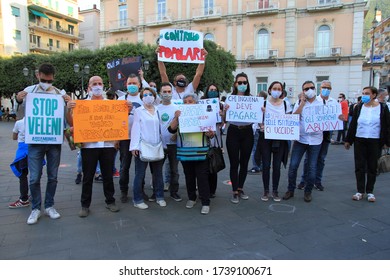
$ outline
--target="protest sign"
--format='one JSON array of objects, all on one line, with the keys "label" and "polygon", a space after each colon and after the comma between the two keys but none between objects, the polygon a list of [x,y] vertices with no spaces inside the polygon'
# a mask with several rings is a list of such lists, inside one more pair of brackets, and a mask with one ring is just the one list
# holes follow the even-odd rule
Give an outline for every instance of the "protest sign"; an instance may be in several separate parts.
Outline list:
[{"label": "protest sign", "polygon": [[332,104],[322,105],[315,106],[305,107],[302,112],[302,120],[304,123],[304,129],[306,133],[309,133],[321,131],[326,131],[343,130],[343,121],[338,118],[342,114],[341,105],[342,104],[336,103]]},{"label": "protest sign", "polygon": [[219,99],[217,98],[210,98],[206,99],[200,99],[198,102],[198,104],[204,104],[211,105],[216,115],[217,121],[217,123],[221,122],[220,110],[220,106]]},{"label": "protest sign", "polygon": [[264,98],[262,97],[247,96],[233,95],[228,95],[225,102],[229,105],[229,109],[226,112],[226,121],[243,122],[263,123],[263,113],[261,109],[264,104]]},{"label": "protest sign", "polygon": [[300,116],[297,114],[281,114],[265,113],[264,121],[264,125],[265,139],[286,140],[299,140],[299,128],[300,124],[299,119]]},{"label": "protest sign", "polygon": [[127,79],[130,74],[134,74],[138,75],[138,71],[140,70],[142,62],[140,55],[136,57],[127,57],[119,59],[116,59],[107,63],[106,66],[109,78],[111,84],[111,88],[113,91],[126,89],[126,85]]},{"label": "protest sign", "polygon": [[44,94],[32,93],[27,95],[26,99],[25,122],[25,143],[30,144],[63,144],[64,117],[64,101],[62,95],[50,94]]},{"label": "protest sign", "polygon": [[200,132],[206,132],[210,130],[216,131],[216,124],[217,120],[216,118],[215,109],[211,105],[203,104],[192,104],[190,105],[178,105],[178,108],[181,112],[179,119],[179,125],[181,133]]},{"label": "protest sign", "polygon": [[158,61],[167,62],[178,62],[195,63],[200,64],[204,63],[205,58],[201,51],[203,48],[203,33],[191,30],[167,29],[160,30]]},{"label": "protest sign", "polygon": [[121,140],[128,139],[128,107],[125,100],[76,100],[76,106],[73,110],[74,134],[74,142],[77,143],[107,141]]}]

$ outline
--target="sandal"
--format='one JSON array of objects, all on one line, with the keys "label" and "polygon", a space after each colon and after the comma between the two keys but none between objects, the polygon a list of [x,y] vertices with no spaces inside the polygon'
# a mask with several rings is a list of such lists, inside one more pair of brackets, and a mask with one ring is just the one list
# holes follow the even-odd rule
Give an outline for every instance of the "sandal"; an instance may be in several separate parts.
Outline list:
[{"label": "sandal", "polygon": [[363,194],[358,192],[356,194],[352,196],[352,199],[357,201],[362,199],[363,198]]},{"label": "sandal", "polygon": [[367,200],[370,202],[375,202],[375,200],[376,200],[374,195],[372,193],[368,193],[367,196]]}]

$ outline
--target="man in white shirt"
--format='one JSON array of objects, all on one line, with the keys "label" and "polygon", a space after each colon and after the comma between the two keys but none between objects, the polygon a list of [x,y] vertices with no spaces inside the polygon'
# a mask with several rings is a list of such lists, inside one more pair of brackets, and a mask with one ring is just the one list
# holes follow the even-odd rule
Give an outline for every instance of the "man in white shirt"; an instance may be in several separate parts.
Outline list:
[{"label": "man in white shirt", "polygon": [[[176,74],[173,80],[172,91],[172,99],[182,99],[185,94],[190,93],[194,93],[196,90],[199,84],[205,68],[205,60],[204,63],[198,65],[195,75],[192,82],[188,83],[187,79],[183,73]],[[169,83],[169,80],[164,62],[158,60],[158,67],[160,74],[161,80],[164,84],[164,82]],[[206,60],[207,52],[205,49],[202,49],[202,55],[204,55]],[[159,50],[157,49],[157,55]]]},{"label": "man in white shirt", "polygon": [[318,156],[320,151],[323,138],[323,132],[321,131],[309,133],[305,131],[302,113],[304,108],[314,106],[322,105],[323,103],[317,100],[316,97],[315,84],[311,81],[305,81],[302,86],[303,91],[300,95],[300,100],[295,105],[293,112],[295,114],[300,114],[300,139],[294,142],[292,149],[288,175],[288,190],[282,199],[287,200],[294,197],[294,191],[296,187],[297,170],[304,154],[307,153],[308,159],[308,172],[304,196],[304,201],[309,203],[312,199],[311,193],[313,188],[316,174],[316,168]]}]

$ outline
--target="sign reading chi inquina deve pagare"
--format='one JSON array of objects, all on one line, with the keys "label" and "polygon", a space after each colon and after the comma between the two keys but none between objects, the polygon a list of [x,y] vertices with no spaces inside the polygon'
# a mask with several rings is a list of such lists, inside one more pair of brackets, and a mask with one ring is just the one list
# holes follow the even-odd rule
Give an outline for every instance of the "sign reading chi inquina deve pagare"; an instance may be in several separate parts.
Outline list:
[{"label": "sign reading chi inquina deve pagare", "polygon": [[203,33],[201,32],[191,30],[171,29],[162,29],[160,31],[158,60],[165,62],[181,62],[201,64],[205,62],[205,58],[201,51],[203,47]]},{"label": "sign reading chi inquina deve pagare", "polygon": [[28,144],[63,144],[64,117],[64,101],[62,95],[50,94],[41,94],[33,93],[26,96],[25,126],[25,142]]}]

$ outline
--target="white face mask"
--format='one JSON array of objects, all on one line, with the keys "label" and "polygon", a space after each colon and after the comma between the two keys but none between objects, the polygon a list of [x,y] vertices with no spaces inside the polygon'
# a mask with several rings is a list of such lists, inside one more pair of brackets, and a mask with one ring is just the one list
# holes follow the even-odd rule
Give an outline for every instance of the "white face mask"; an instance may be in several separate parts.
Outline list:
[{"label": "white face mask", "polygon": [[154,96],[153,96],[147,95],[149,96],[144,96],[142,100],[146,105],[150,105],[153,104],[153,103],[155,100]]},{"label": "white face mask", "polygon": [[306,91],[305,95],[306,95],[308,99],[310,99],[314,97],[315,95],[316,97],[316,93],[315,90],[311,89],[307,90],[309,91]]},{"label": "white face mask", "polygon": [[101,96],[103,93],[103,87],[101,86],[95,86],[91,87],[92,94],[96,96]]},{"label": "white face mask", "polygon": [[282,92],[280,91],[276,91],[272,90],[271,92],[271,96],[276,99],[277,99],[281,96]]},{"label": "white face mask", "polygon": [[39,84],[41,88],[45,91],[47,91],[52,85],[53,84],[40,82]]}]

